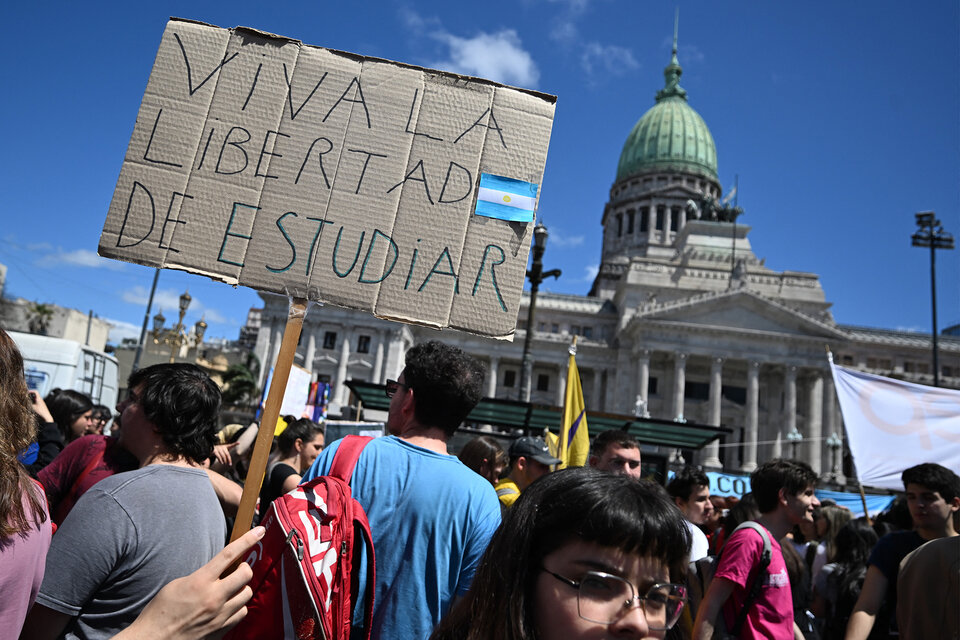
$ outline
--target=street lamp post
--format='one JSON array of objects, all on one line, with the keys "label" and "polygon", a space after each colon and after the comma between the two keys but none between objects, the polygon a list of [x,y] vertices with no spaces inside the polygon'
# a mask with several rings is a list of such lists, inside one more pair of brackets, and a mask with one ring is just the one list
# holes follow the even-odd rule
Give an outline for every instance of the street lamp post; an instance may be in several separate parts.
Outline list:
[{"label": "street lamp post", "polygon": [[839,456],[842,445],[842,441],[835,431],[826,439],[826,444],[831,452],[831,481],[836,483],[839,473]]},{"label": "street lamp post", "polygon": [[918,229],[912,236],[912,246],[930,248],[932,320],[933,329],[932,336],[933,366],[934,386],[939,387],[939,364],[938,351],[935,258],[935,249],[943,249],[950,250],[954,248],[954,242],[952,234],[944,231],[934,212],[917,212],[915,216]]},{"label": "street lamp post", "polygon": [[534,239],[532,268],[525,273],[531,285],[527,319],[527,324],[524,341],[522,360],[522,368],[520,386],[520,401],[529,402],[531,393],[531,383],[533,363],[530,352],[534,328],[536,303],[538,288],[545,278],[550,277],[558,278],[561,274],[561,269],[554,269],[544,272],[542,260],[548,235],[547,229],[542,223],[538,223],[533,230]]},{"label": "street lamp post", "polygon": [[170,363],[174,363],[176,352],[182,344],[185,336],[184,329],[183,320],[188,309],[192,299],[188,292],[184,292],[179,298],[179,313],[178,322],[171,337],[171,346]]},{"label": "street lamp post", "polygon": [[[183,320],[192,300],[191,296],[186,291],[179,297],[179,317],[176,326],[168,330],[164,330],[163,326],[166,318],[159,311],[153,318],[153,335],[155,344],[170,344],[170,354],[169,363],[175,363],[176,352],[183,343],[186,336],[184,329]],[[200,340],[202,338],[202,333],[206,328],[206,324],[201,321],[197,326]],[[203,324],[202,332],[198,325]]]},{"label": "street lamp post", "polygon": [[791,458],[797,460],[797,446],[804,438],[794,425],[791,431],[786,434],[786,438],[791,446]]}]

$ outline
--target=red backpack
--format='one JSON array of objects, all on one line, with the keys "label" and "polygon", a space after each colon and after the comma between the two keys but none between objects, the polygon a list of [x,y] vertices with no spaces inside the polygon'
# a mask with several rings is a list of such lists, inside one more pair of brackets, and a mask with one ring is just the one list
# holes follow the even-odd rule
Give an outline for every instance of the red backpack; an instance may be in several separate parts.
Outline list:
[{"label": "red backpack", "polygon": [[353,609],[359,593],[361,545],[366,545],[367,569],[363,638],[370,638],[375,578],[375,559],[368,520],[360,504],[352,497],[349,482],[361,452],[371,437],[347,436],[342,440],[334,457],[329,475],[316,478],[275,500],[261,524],[266,527],[265,535],[246,560],[252,565],[253,575],[250,584],[254,595],[247,605],[248,615],[224,637],[228,640],[256,640],[267,638],[306,640],[347,640],[350,636]]}]

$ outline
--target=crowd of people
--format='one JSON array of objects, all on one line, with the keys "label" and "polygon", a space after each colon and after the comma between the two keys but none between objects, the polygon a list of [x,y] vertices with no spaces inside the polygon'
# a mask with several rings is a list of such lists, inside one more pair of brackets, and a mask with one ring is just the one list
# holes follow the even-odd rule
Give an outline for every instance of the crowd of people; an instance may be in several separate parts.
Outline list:
[{"label": "crowd of people", "polygon": [[[751,492],[741,497],[710,495],[710,477],[696,466],[678,469],[664,486],[644,476],[640,444],[626,431],[604,431],[593,440],[587,467],[552,471],[559,462],[542,438],[524,435],[505,447],[493,436],[477,436],[453,456],[448,448],[457,429],[480,399],[485,372],[479,363],[459,349],[432,340],[409,349],[401,375],[385,385],[390,402],[385,436],[372,440],[361,451],[349,485],[369,521],[376,558],[373,617],[367,630],[373,638],[509,640],[606,637],[707,638],[715,637],[820,639],[939,638],[958,633],[957,585],[960,574],[960,480],[954,471],[929,462],[903,471],[903,506],[873,521],[816,498],[817,475],[803,462],[781,459],[764,462],[751,475]],[[213,638],[242,621],[250,595],[250,566],[239,561],[265,534],[259,526],[225,547],[227,530],[240,502],[241,485],[257,424],[219,429],[220,390],[205,372],[190,364],[155,365],[132,373],[116,416],[75,391],[59,390],[42,399],[26,387],[21,356],[7,334],[0,332],[0,628],[10,638]],[[260,493],[259,516],[280,496],[329,472],[341,441],[325,443],[322,425],[290,416],[277,437]],[[359,606],[352,619],[359,629],[365,622]]]}]

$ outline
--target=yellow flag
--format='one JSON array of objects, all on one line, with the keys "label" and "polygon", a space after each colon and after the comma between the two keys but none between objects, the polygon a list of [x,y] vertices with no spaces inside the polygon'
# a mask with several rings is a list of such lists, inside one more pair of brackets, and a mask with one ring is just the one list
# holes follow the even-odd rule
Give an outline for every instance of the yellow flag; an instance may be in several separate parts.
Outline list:
[{"label": "yellow flag", "polygon": [[560,456],[560,451],[559,436],[551,431],[545,431],[545,441],[548,447],[549,453],[552,457],[559,458]]},{"label": "yellow flag", "polygon": [[576,344],[575,340],[570,349],[563,420],[560,437],[560,456],[561,462],[557,468],[586,466],[589,450],[589,441],[585,406],[580,378],[575,360]]}]

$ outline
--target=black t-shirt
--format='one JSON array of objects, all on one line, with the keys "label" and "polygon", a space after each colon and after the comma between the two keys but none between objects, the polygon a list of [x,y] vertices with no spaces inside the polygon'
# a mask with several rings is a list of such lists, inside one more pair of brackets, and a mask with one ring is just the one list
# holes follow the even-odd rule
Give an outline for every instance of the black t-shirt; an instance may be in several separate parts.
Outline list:
[{"label": "black t-shirt", "polygon": [[269,470],[268,476],[261,489],[259,513],[261,519],[265,516],[270,507],[270,504],[284,493],[283,488],[284,483],[287,478],[292,475],[299,475],[297,471],[289,465],[284,463],[278,463]]},{"label": "black t-shirt", "polygon": [[883,607],[876,617],[875,627],[879,626],[881,630],[887,628],[896,630],[895,612],[897,599],[897,580],[900,562],[911,552],[926,542],[916,531],[893,532],[881,538],[872,551],[868,563],[877,567],[888,580],[886,596]]}]

